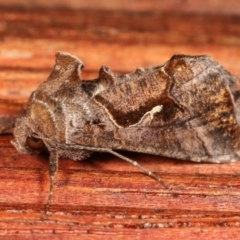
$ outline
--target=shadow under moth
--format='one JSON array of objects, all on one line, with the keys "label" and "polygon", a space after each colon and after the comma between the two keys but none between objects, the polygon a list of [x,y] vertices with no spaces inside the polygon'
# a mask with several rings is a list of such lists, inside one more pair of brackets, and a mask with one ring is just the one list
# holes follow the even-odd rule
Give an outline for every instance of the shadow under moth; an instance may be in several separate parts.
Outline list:
[{"label": "shadow under moth", "polygon": [[240,93],[239,80],[228,72],[218,63],[208,56],[197,56],[175,55],[164,64],[146,69],[138,68],[135,72],[119,76],[105,66],[101,67],[98,78],[90,81],[82,80],[80,75],[84,64],[78,58],[67,53],[57,52],[56,57],[56,62],[52,72],[46,81],[41,84],[30,96],[25,112],[15,120],[13,132],[14,136],[12,143],[20,152],[27,154],[37,154],[45,148],[50,152],[50,165],[49,169],[51,178],[49,202],[53,191],[54,177],[58,167],[58,161],[60,157],[67,157],[76,160],[82,160],[90,156],[92,152],[107,152],[115,155],[135,165],[151,176],[164,184],[162,180],[136,162],[120,154],[116,150],[123,150],[139,152],[198,162],[222,163],[237,161],[240,157],[240,114],[239,99]]}]

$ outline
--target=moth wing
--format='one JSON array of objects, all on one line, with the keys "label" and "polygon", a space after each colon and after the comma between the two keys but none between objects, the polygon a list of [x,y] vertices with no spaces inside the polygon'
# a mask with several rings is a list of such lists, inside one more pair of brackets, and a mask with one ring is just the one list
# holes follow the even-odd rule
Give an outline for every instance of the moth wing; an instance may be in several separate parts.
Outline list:
[{"label": "moth wing", "polygon": [[[112,120],[122,128],[118,131],[119,137],[122,141],[119,149],[144,152],[187,160],[215,162],[227,162],[237,160],[240,155],[240,144],[239,137],[240,131],[239,94],[240,90],[238,81],[219,64],[207,56],[189,56],[179,55],[173,57],[164,65],[151,69],[147,75],[131,80],[122,81],[106,89],[95,96],[95,101],[108,113]],[[141,120],[147,112],[153,113],[153,118],[148,118],[149,122],[143,124]],[[158,106],[163,106],[155,112],[153,110]]]},{"label": "moth wing", "polygon": [[137,78],[133,73],[130,77],[125,76],[115,80],[115,84],[105,89],[94,96],[95,102],[107,112],[111,119],[117,125],[124,128],[136,125],[146,116],[146,113],[150,113],[152,110],[157,112],[161,110],[161,106],[167,104],[174,102],[169,96],[168,92],[170,80],[166,74],[162,71],[161,66],[157,68],[149,69],[147,73],[139,74]]}]

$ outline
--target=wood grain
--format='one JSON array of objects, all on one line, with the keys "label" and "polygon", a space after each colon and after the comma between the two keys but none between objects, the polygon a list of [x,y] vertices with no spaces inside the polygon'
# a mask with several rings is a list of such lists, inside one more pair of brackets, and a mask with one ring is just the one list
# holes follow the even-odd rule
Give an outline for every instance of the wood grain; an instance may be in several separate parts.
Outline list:
[{"label": "wood grain", "polygon": [[[160,176],[168,184],[172,185],[172,190],[168,190],[133,166],[113,156],[97,153],[85,161],[77,162],[66,159],[61,160],[55,182],[53,198],[47,216],[45,210],[49,191],[48,158],[47,153],[37,156],[29,156],[18,153],[10,143],[11,135],[0,136],[0,239],[103,239],[154,239],[197,239],[237,239],[239,234],[240,216],[240,162],[225,164],[200,164],[148,155],[132,153],[124,153]],[[120,8],[118,4],[110,10],[93,8],[85,9],[72,9],[34,8],[1,6],[0,14],[0,128],[7,124],[22,111],[31,92],[48,76],[54,63],[55,51],[67,51],[81,58],[85,65],[83,79],[92,79],[97,77],[100,66],[103,64],[120,73],[134,71],[137,66],[147,67],[163,63],[176,53],[193,54],[207,54],[212,56],[233,74],[240,75],[240,27],[240,16],[228,14],[224,15],[215,13],[209,14],[195,10],[194,13],[175,10],[166,12],[158,10],[144,12],[140,11],[142,2],[137,9],[129,11],[116,11]]]},{"label": "wood grain", "polygon": [[114,10],[143,12],[150,11],[152,12],[157,11],[168,11],[189,12],[214,13],[235,14],[239,14],[240,3],[236,0],[221,1],[211,0],[205,0],[203,5],[203,2],[198,0],[190,0],[186,1],[178,0],[160,0],[130,0],[117,0],[113,1],[105,0],[94,0],[88,1],[70,0],[54,0],[50,1],[46,0],[10,0],[6,1],[4,0],[0,0],[0,4],[3,6],[7,6],[22,7],[29,9],[36,8],[59,8],[82,9]]}]

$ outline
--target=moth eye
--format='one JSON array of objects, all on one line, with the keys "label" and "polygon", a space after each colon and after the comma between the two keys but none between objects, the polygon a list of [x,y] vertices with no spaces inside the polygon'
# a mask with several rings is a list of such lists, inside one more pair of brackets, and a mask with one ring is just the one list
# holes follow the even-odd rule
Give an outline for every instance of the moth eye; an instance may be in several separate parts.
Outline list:
[{"label": "moth eye", "polygon": [[37,139],[37,138],[30,136],[32,137],[27,137],[26,142],[26,143],[28,146],[30,148],[34,150],[39,150],[44,147],[44,144],[42,140],[41,139]]}]

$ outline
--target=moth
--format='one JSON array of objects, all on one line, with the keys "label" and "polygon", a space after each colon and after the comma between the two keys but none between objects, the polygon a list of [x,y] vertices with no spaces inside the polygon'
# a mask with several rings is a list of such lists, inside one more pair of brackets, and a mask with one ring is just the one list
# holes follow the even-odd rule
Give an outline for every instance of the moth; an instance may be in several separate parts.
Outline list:
[{"label": "moth", "polygon": [[98,79],[85,81],[81,79],[81,71],[84,66],[81,60],[67,53],[60,52],[56,54],[56,63],[48,79],[39,86],[30,96],[25,112],[16,119],[13,132],[14,136],[12,143],[19,152],[27,154],[38,154],[45,148],[49,151],[50,155],[49,171],[51,180],[50,197],[52,193],[54,177],[58,167],[59,157],[66,157],[76,160],[82,160],[89,157],[94,152],[107,152],[115,155],[135,165],[151,176],[161,182],[160,178],[134,161],[120,154],[117,150],[124,150],[145,153],[198,162],[222,163],[235,161],[239,159],[240,153],[240,126],[239,99],[240,93],[239,80],[233,76],[209,56],[199,56],[175,55],[165,64],[145,69],[139,68],[133,73],[118,75],[105,66],[101,66]]}]

